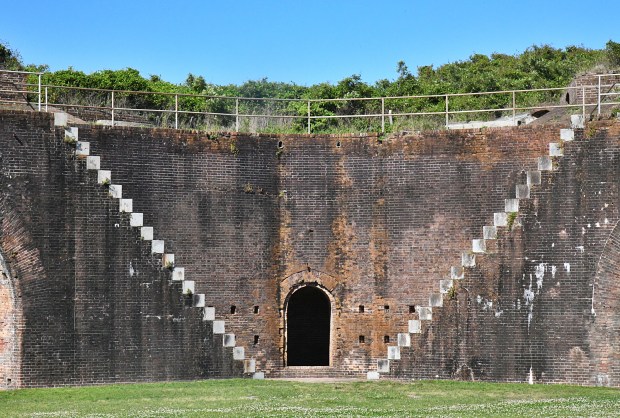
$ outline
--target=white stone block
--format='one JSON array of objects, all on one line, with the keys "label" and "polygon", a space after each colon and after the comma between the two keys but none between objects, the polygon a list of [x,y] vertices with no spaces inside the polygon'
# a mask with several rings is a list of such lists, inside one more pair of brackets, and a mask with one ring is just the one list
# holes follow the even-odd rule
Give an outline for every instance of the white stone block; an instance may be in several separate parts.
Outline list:
[{"label": "white stone block", "polygon": [[119,202],[119,211],[125,213],[131,213],[133,210],[133,200],[131,199],[120,199]]},{"label": "white stone block", "polygon": [[497,237],[497,227],[495,226],[483,226],[483,237],[485,240],[489,240],[496,239]]},{"label": "white stone block", "polygon": [[571,118],[571,127],[574,129],[581,129],[585,128],[585,123],[583,115],[571,115],[570,120]]},{"label": "white stone block", "polygon": [[236,345],[236,341],[235,334],[224,334],[223,337],[223,346],[226,347],[233,347]]},{"label": "white stone block", "polygon": [[185,273],[184,267],[174,267],[172,273],[172,281],[184,281],[185,279],[184,273]]},{"label": "white stone block", "polygon": [[205,294],[194,294],[193,297],[193,307],[202,308],[205,306]]},{"label": "white stone block", "polygon": [[[173,268],[175,264],[175,255],[173,254],[163,254],[162,259],[162,266],[165,268]],[[174,276],[173,279],[174,281]]]},{"label": "white stone block", "polygon": [[100,157],[98,156],[92,156],[88,155],[86,161],[86,166],[87,170],[99,170],[100,168]]},{"label": "white stone block", "polygon": [[379,372],[375,371],[368,371],[367,374],[367,380],[378,380],[380,379],[380,375]]},{"label": "white stone block", "polygon": [[474,267],[475,265],[475,254],[467,253],[462,253],[462,266],[465,267]]},{"label": "white stone block", "polygon": [[233,359],[236,360],[245,360],[245,352],[244,347],[239,346],[233,348]]},{"label": "white stone block", "polygon": [[530,187],[533,185],[540,185],[541,183],[541,172],[539,171],[528,171],[527,174],[527,183]]},{"label": "white stone block", "polygon": [[400,347],[396,346],[388,346],[388,360],[400,360]]},{"label": "white stone block", "polygon": [[76,156],[84,158],[90,155],[90,143],[88,142],[78,141],[76,144],[76,148],[75,153],[76,151]]},{"label": "white stone block", "polygon": [[553,161],[551,157],[547,156],[543,156],[538,158],[538,170],[541,171],[552,171],[553,169]]},{"label": "white stone block", "polygon": [[444,294],[448,293],[453,286],[453,280],[449,279],[444,279],[440,280],[440,293]]},{"label": "white stone block", "polygon": [[155,254],[163,254],[164,252],[164,241],[162,240],[152,240],[152,253]]},{"label": "white stone block", "polygon": [[520,184],[516,186],[516,193],[515,197],[518,199],[529,199],[530,197],[530,189],[528,185]]},{"label": "white stone block", "polygon": [[506,213],[505,212],[501,212],[499,213],[494,213],[494,226],[499,227],[503,227],[507,226],[508,218]]},{"label": "white stone block", "polygon": [[432,320],[432,308],[430,307],[418,307],[417,310],[420,322],[421,321],[428,321]]},{"label": "white stone block", "polygon": [[64,141],[68,143],[77,143],[78,139],[78,128],[76,127],[70,127],[65,129],[65,136]]},{"label": "white stone block", "polygon": [[254,359],[246,359],[244,362],[244,373],[248,374],[253,373],[255,373],[256,369],[256,360]]},{"label": "white stone block", "polygon": [[472,241],[472,251],[475,253],[485,253],[486,251],[486,244],[484,240],[485,239],[475,239],[473,240]]},{"label": "white stone block", "polygon": [[131,213],[130,218],[130,226],[135,227],[142,227],[143,225],[143,214],[141,213]]},{"label": "white stone block", "polygon": [[518,212],[519,210],[519,199],[505,199],[505,212],[510,213]]},{"label": "white stone block", "polygon": [[432,307],[442,307],[443,305],[443,295],[440,293],[432,293],[429,297],[429,305]]},{"label": "white stone block", "polygon": [[194,294],[195,292],[195,281],[185,280],[182,283],[182,292],[184,295],[189,294]]},{"label": "white stone block", "polygon": [[261,380],[265,379],[265,377],[264,372],[258,372],[254,373],[252,378],[257,380]]},{"label": "white stone block", "polygon": [[109,187],[108,192],[111,197],[118,199],[122,198],[122,185],[114,184],[110,184]]},{"label": "white stone block", "polygon": [[572,129],[561,129],[560,132],[560,138],[562,141],[569,142],[574,140],[574,130]]},{"label": "white stone block", "polygon": [[141,229],[141,238],[144,240],[153,240],[154,230],[153,232],[153,227],[147,226],[142,226]]},{"label": "white stone block", "polygon": [[213,333],[216,334],[224,334],[225,332],[225,321],[220,320],[218,321],[213,320]]},{"label": "white stone block", "polygon": [[421,333],[421,321],[419,320],[409,320],[408,323],[408,332],[411,333],[418,334],[416,333]]},{"label": "white stone block", "polygon": [[203,321],[214,321],[215,319],[215,308],[210,306],[206,307],[205,307],[203,311]]},{"label": "white stone block", "polygon": [[450,275],[452,280],[459,280],[463,279],[464,275],[464,271],[462,266],[451,266],[451,271]]},{"label": "white stone block", "polygon": [[399,333],[397,336],[397,343],[399,347],[409,347],[411,346],[411,342],[410,335],[409,333]]},{"label": "white stone block", "polygon": [[68,114],[63,112],[56,112],[58,113],[54,113],[54,126],[67,126],[68,120]]},{"label": "white stone block", "polygon": [[388,373],[390,370],[390,366],[389,368],[390,363],[388,359],[381,359],[377,360],[377,372],[380,373]]},{"label": "white stone block", "polygon": [[560,157],[564,155],[563,147],[561,143],[550,143],[549,146],[549,156],[552,157]]},{"label": "white stone block", "polygon": [[111,180],[111,171],[109,170],[98,170],[98,184],[103,184],[105,183],[110,184]]}]

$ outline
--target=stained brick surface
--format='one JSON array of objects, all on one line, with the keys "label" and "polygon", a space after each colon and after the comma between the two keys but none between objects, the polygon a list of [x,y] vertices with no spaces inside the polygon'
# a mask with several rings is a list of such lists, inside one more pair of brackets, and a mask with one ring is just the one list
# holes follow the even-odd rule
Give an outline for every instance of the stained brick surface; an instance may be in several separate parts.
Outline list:
[{"label": "stained brick surface", "polygon": [[[374,136],[297,136],[212,134],[184,131],[83,126],[79,126],[79,140],[90,142],[91,154],[101,156],[101,168],[112,171],[113,184],[123,184],[123,197],[133,199],[133,211],[144,213],[144,225],[151,226],[195,286],[235,340],[267,375],[364,375],[398,343],[398,336],[439,291],[440,280],[450,278],[451,266],[460,266],[462,253],[472,250],[472,239],[483,239],[483,226],[493,225],[493,213],[504,211],[505,199],[515,198],[516,184],[526,184],[526,171],[536,169],[539,156],[548,155],[549,143],[559,141],[559,126],[415,134],[380,140]],[[184,379],[242,374],[242,362],[234,362],[198,309],[184,308],[179,289],[135,229],[129,228],[129,215],[118,213],[118,204],[96,180],[96,171],[86,172],[84,160],[76,160],[60,129],[52,129],[48,115],[2,111],[0,115],[0,143],[2,147],[2,250],[22,295],[23,324],[22,385],[80,384],[110,381]],[[422,321],[421,334],[411,334],[411,347],[400,347],[400,360],[390,360],[390,376],[526,381],[531,369],[536,381],[618,385],[618,362],[609,339],[617,332],[617,232],[609,237],[618,220],[620,171],[618,124],[576,131],[576,141],[562,144],[564,157],[555,158],[556,171],[542,173],[542,184],[532,187],[510,229],[498,226],[498,239],[486,242],[487,254],[476,254],[476,262],[444,297],[443,307],[433,307],[432,321]],[[330,367],[286,368],[286,305],[291,292],[304,284],[317,286],[328,294],[332,307]]]}]

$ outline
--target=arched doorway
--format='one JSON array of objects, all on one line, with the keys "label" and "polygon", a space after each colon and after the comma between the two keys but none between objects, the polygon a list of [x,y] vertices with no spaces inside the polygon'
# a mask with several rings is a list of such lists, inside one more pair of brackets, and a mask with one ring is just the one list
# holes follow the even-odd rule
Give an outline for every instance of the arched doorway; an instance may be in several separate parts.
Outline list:
[{"label": "arched doorway", "polygon": [[326,293],[316,286],[304,286],[293,292],[289,299],[286,312],[287,316],[287,366],[329,366],[330,355],[331,313],[331,303]]}]

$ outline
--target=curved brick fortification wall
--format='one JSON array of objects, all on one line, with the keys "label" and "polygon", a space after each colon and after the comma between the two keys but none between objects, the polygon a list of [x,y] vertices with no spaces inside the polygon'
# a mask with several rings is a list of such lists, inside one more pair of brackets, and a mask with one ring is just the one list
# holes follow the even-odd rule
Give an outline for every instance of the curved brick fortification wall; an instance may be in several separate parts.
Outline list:
[{"label": "curved brick fortification wall", "polygon": [[[185,273],[235,338],[266,375],[364,375],[399,342],[399,361],[391,350],[391,376],[465,378],[511,381],[574,382],[593,384],[598,356],[591,350],[593,323],[604,314],[591,315],[592,285],[603,246],[618,215],[618,128],[575,131],[577,141],[560,144],[565,155],[554,159],[552,172],[543,172],[530,197],[521,199],[519,214],[509,228],[501,226],[474,267],[455,268],[497,214],[505,211],[505,199],[515,198],[515,190],[559,138],[559,127],[437,132],[395,137],[380,142],[376,136],[290,136],[226,134],[213,135],[186,131],[78,126],[80,141],[89,142],[91,155],[98,155],[112,173],[112,184],[123,184],[123,196],[133,199],[133,211],[143,213],[145,225],[152,225]],[[21,245],[13,267],[22,287],[25,328],[34,330],[24,340],[22,381],[28,385],[224,376],[243,373],[212,335],[211,322],[202,321],[200,312],[179,306],[179,289],[171,286],[168,273],[118,209],[119,200],[111,199],[63,140],[64,129],[53,129],[47,115],[2,112],[0,126],[3,149],[3,253],[12,245]],[[286,368],[286,308],[292,292],[305,285],[317,286],[328,295],[331,307],[330,366],[309,368]],[[439,281],[451,278],[451,270],[458,279],[418,332],[409,326],[423,317],[431,295],[439,293]]]}]

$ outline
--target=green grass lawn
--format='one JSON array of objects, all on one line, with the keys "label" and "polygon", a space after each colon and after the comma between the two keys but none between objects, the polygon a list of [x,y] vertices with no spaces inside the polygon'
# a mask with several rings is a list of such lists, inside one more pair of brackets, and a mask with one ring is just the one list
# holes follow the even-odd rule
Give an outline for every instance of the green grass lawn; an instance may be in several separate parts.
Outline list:
[{"label": "green grass lawn", "polygon": [[495,384],[436,381],[420,381],[405,383],[387,381],[369,382],[307,383],[282,381],[234,380],[116,385],[92,387],[48,389],[29,389],[0,392],[0,417],[26,416],[39,417],[70,417],[79,416],[102,417],[128,416],[133,417],[206,416],[267,416],[284,417],[313,416],[406,416],[471,417],[490,416],[565,417],[574,416],[603,417],[620,416],[620,390],[607,388],[595,388],[560,385]]}]

